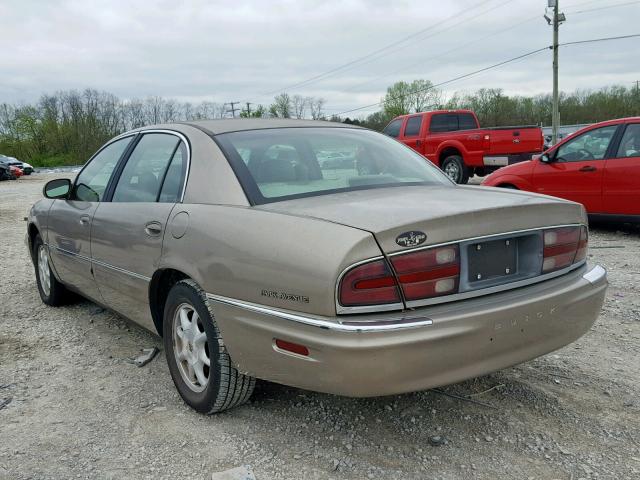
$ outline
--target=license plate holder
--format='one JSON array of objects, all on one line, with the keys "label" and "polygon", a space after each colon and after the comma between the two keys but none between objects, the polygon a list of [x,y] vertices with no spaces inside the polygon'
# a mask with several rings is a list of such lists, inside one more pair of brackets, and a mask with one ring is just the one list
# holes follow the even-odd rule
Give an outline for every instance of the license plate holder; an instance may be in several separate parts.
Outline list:
[{"label": "license plate holder", "polygon": [[518,251],[517,246],[518,244],[517,239],[511,238],[477,242],[470,243],[467,248],[468,270],[468,280],[470,284],[494,280],[498,278],[509,276],[517,274],[517,257]]}]

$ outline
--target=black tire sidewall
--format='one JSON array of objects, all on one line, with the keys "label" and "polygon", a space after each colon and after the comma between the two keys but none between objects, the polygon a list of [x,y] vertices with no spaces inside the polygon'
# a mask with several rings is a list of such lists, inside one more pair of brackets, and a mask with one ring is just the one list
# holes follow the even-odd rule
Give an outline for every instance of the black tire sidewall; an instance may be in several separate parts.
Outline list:
[{"label": "black tire sidewall", "polygon": [[[166,358],[172,378],[180,395],[186,403],[197,411],[203,413],[209,413],[218,396],[220,385],[221,368],[218,359],[219,352],[218,333],[210,313],[197,291],[192,287],[183,283],[178,283],[171,289],[165,304],[163,324],[163,338]],[[173,318],[177,307],[184,303],[188,303],[194,308],[203,321],[210,353],[210,362],[209,381],[206,388],[201,392],[196,392],[190,389],[181,376],[174,353],[173,336]]]},{"label": "black tire sidewall", "polygon": [[468,172],[467,168],[464,164],[462,157],[458,155],[451,155],[446,157],[442,163],[442,169],[444,172],[448,163],[455,162],[458,166],[459,173],[458,178],[454,180],[457,184],[462,184],[468,182]]}]

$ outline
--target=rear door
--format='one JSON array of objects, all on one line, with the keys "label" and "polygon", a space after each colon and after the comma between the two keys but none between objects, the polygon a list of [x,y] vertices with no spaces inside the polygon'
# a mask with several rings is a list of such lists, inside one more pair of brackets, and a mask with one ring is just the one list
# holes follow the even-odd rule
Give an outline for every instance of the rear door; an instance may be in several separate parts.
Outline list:
[{"label": "rear door", "polygon": [[112,308],[132,320],[153,331],[154,327],[149,307],[148,291],[150,279],[158,266],[162,251],[162,242],[170,212],[181,197],[187,165],[187,148],[184,140],[176,134],[155,131],[143,134],[119,173],[119,177],[110,193],[111,201],[100,204],[94,216],[92,232],[92,258],[97,285],[104,300]]},{"label": "rear door", "polygon": [[92,274],[91,261],[91,225],[95,211],[103,201],[113,173],[134,136],[129,136],[117,140],[104,147],[91,159],[77,176],[68,199],[59,199],[54,201],[48,216],[47,242],[52,263],[62,282],[74,288],[87,297],[100,302],[102,301]]},{"label": "rear door", "polygon": [[640,123],[632,123],[625,126],[624,132],[614,154],[605,163],[603,186],[603,212],[608,214],[631,215],[640,215]]},{"label": "rear door", "polygon": [[404,125],[403,134],[401,138],[401,141],[421,154],[425,153],[424,141],[422,140],[421,135],[424,114],[417,114],[408,117]]},{"label": "rear door", "polygon": [[616,132],[618,125],[610,125],[589,130],[563,143],[554,151],[551,162],[536,161],[533,174],[533,182],[536,192],[555,196],[577,202],[582,203],[589,213],[601,213],[603,209],[602,193],[605,162],[613,136]]}]

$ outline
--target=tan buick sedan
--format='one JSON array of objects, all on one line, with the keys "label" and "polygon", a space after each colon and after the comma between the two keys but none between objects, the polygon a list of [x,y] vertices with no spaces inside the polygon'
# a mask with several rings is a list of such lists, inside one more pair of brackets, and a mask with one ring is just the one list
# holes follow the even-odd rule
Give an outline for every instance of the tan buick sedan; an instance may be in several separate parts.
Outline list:
[{"label": "tan buick sedan", "polygon": [[74,180],[51,180],[29,215],[27,239],[42,300],[52,306],[64,304],[73,292],[105,306],[163,337],[170,372],[181,397],[198,412],[214,413],[246,402],[258,378],[311,390],[351,396],[376,396],[421,390],[478,376],[540,356],[574,341],[592,326],[600,310],[607,286],[605,269],[586,264],[588,231],[585,210],[578,204],[524,192],[456,185],[420,155],[382,134],[341,124],[287,120],[218,120],[154,126],[135,130],[112,139],[89,160]]}]

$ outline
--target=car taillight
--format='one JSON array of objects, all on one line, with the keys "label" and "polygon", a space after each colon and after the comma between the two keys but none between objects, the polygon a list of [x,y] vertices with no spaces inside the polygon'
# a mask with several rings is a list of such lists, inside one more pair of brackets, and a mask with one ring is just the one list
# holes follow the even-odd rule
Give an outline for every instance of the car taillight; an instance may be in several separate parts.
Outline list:
[{"label": "car taillight", "polygon": [[339,290],[339,301],[342,306],[357,306],[376,305],[392,303],[400,303],[401,299],[395,279],[385,260],[377,260],[372,262],[366,263],[355,267],[348,271],[343,277],[340,283]]},{"label": "car taillight", "polygon": [[405,299],[409,301],[434,297],[455,293],[458,291],[460,267],[459,249],[457,245],[449,245],[396,256],[392,257],[391,261],[403,291]]},{"label": "car taillight", "polygon": [[550,229],[543,230],[544,246],[542,273],[548,273],[568,267],[573,264],[583,261],[586,257],[588,240],[588,232],[586,226],[573,226]]}]

